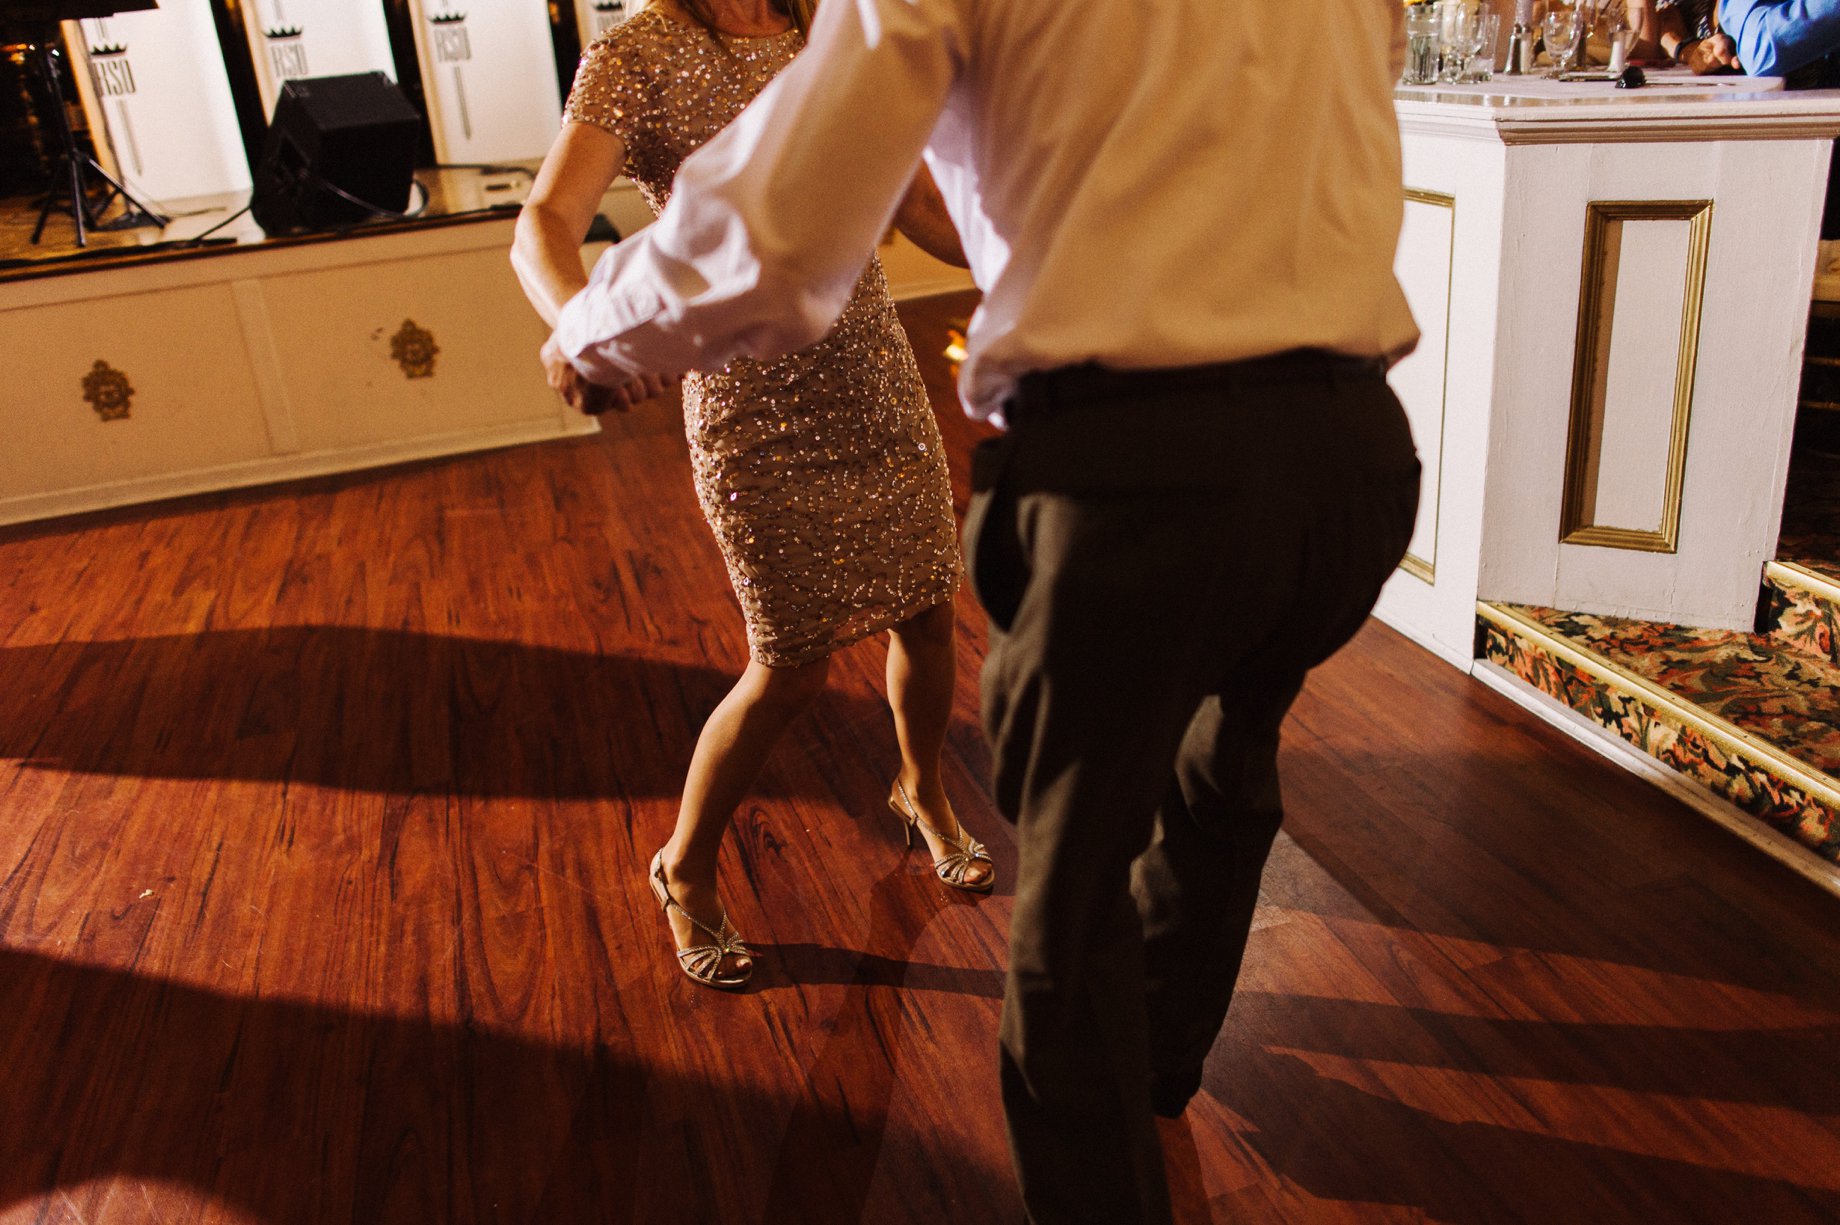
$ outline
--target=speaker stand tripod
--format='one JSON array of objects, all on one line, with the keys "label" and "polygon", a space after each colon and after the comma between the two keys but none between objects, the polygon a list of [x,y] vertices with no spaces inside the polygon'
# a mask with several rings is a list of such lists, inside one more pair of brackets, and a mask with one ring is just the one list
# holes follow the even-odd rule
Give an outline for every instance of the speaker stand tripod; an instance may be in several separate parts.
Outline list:
[{"label": "speaker stand tripod", "polygon": [[[62,205],[70,210],[75,225],[77,246],[86,248],[89,232],[165,225],[169,219],[141,203],[118,181],[79,148],[69,121],[56,60],[55,33],[48,29],[32,46],[31,55],[38,66],[52,111],[51,125],[58,147],[45,198],[30,242],[39,244],[52,211]],[[100,218],[118,196],[126,208],[122,215],[105,222]],[[98,201],[93,195],[92,179],[107,185]]]}]

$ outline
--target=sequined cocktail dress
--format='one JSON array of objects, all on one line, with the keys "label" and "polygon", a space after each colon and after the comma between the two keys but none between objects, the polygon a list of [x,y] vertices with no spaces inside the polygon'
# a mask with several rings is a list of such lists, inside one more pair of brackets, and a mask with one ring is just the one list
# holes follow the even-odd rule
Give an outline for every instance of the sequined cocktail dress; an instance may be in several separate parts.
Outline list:
[{"label": "sequined cocktail dress", "polygon": [[[683,401],[695,486],[743,609],[752,657],[775,667],[808,662],[947,600],[956,589],[960,564],[943,446],[915,360],[895,311],[879,261],[871,259],[833,331],[809,348],[774,361],[738,360],[719,372],[686,376]],[[679,163],[733,119],[804,44],[797,32],[761,39],[726,38],[720,47],[705,32],[648,8],[602,35],[582,56],[565,118],[606,128],[624,141],[627,173],[655,212],[664,208]]]}]

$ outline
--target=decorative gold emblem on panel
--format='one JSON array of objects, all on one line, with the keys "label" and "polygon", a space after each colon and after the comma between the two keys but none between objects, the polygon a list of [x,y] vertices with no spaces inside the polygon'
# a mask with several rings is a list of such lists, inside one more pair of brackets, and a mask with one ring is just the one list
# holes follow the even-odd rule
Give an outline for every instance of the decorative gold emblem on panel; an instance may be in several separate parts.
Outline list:
[{"label": "decorative gold emblem on panel", "polygon": [[406,318],[391,340],[391,356],[409,379],[433,377],[435,360],[440,350],[432,334]]},{"label": "decorative gold emblem on panel", "polygon": [[82,380],[83,396],[103,422],[129,418],[134,390],[125,373],[110,366],[106,361],[98,359]]}]

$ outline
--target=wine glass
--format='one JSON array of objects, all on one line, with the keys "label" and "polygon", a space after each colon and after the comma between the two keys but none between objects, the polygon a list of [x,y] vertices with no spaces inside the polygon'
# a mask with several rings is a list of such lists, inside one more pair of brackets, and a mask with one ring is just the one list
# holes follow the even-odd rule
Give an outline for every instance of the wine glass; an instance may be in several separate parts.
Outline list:
[{"label": "wine glass", "polygon": [[1555,77],[1570,70],[1576,33],[1583,18],[1580,10],[1555,7],[1547,13],[1542,23],[1542,35],[1548,55],[1552,62],[1553,70],[1549,75]]},{"label": "wine glass", "polygon": [[1461,80],[1465,74],[1470,56],[1474,53],[1470,49],[1476,25],[1476,12],[1468,7],[1466,0],[1440,0],[1440,41],[1441,63],[1439,78],[1442,82],[1453,83]]},{"label": "wine glass", "polygon": [[1466,69],[1459,77],[1459,81],[1486,82],[1492,79],[1496,43],[1499,30],[1499,13],[1478,11],[1475,17],[1467,46],[1465,59]]}]

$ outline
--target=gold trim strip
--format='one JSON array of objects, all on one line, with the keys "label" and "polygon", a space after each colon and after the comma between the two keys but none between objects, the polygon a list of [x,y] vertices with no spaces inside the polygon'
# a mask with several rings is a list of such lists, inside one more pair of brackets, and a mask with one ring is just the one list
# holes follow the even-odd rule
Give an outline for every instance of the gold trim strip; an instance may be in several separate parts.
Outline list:
[{"label": "gold trim strip", "polygon": [[1497,122],[1496,129],[1503,145],[1520,145],[1737,141],[1744,140],[1792,141],[1797,140],[1834,140],[1840,127],[1832,118],[1795,117],[1720,124],[1714,128],[1678,118],[1667,120],[1563,121]]},{"label": "gold trim strip", "polygon": [[1560,539],[1563,544],[1589,546],[1669,554],[1676,552],[1676,539],[1665,531],[1659,531],[1590,525],[1574,529]]},{"label": "gold trim strip", "polygon": [[1451,194],[1407,186],[1404,189],[1405,198],[1409,200],[1449,208],[1454,211],[1455,197]]},{"label": "gold trim strip", "polygon": [[[1713,201],[1690,201],[1594,201],[1587,203],[1560,535],[1560,543],[1672,554],[1677,551],[1691,409],[1696,376],[1698,339],[1709,249]],[[1640,220],[1685,220],[1690,224],[1677,353],[1673,407],[1661,521],[1655,529],[1643,529],[1597,524],[1595,516],[1615,292],[1624,222]]]},{"label": "gold trim strip", "polygon": [[1840,583],[1825,575],[1796,563],[1773,560],[1765,564],[1764,571],[1766,579],[1775,582],[1779,587],[1796,589],[1833,603],[1840,604]]},{"label": "gold trim strip", "polygon": [[1452,194],[1408,186],[1403,189],[1406,201],[1449,209],[1451,230],[1446,273],[1446,307],[1444,321],[1444,362],[1440,383],[1436,501],[1432,509],[1432,556],[1427,560],[1407,552],[1398,568],[1429,585],[1435,586],[1436,558],[1441,525],[1442,470],[1448,414],[1448,380],[1451,348],[1450,323],[1453,301],[1456,225],[1456,197]]},{"label": "gold trim strip", "polygon": [[1826,805],[1840,809],[1840,781],[1799,761],[1775,746],[1683,700],[1670,691],[1602,657],[1587,652],[1568,639],[1505,606],[1477,602],[1478,617],[1509,633],[1536,640],[1542,647],[1587,675],[1615,686],[1712,739],[1729,752],[1748,756],[1773,774],[1798,787]]}]

